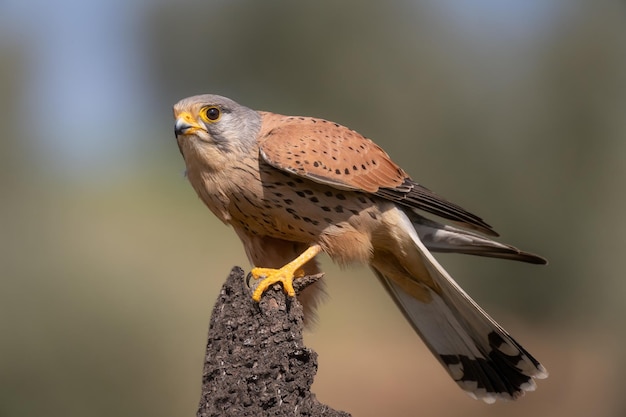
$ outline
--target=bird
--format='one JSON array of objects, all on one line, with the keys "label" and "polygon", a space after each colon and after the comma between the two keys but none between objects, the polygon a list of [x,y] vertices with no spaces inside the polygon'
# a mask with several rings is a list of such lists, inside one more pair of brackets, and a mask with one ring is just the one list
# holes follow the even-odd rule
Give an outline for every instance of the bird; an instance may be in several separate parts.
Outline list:
[{"label": "bird", "polygon": [[[203,94],[182,99],[173,106],[176,140],[186,166],[186,175],[197,195],[217,218],[234,229],[252,265],[251,276],[259,281],[251,297],[258,302],[264,291],[276,283],[281,283],[286,293],[294,297],[293,280],[301,276],[320,273],[317,255],[324,253],[340,265],[359,263],[368,265],[414,329],[455,382],[472,397],[491,404],[499,399],[513,400],[536,388],[535,380],[548,377],[546,369],[477,304],[453,279],[433,256],[432,252],[448,252],[514,260],[535,264],[547,264],[545,258],[493,240],[499,235],[484,220],[442,197],[415,181],[376,143],[353,130],[334,122],[320,118],[284,115],[251,109],[223,96]],[[322,284],[315,284],[298,295],[307,316],[313,313],[324,293]]]}]

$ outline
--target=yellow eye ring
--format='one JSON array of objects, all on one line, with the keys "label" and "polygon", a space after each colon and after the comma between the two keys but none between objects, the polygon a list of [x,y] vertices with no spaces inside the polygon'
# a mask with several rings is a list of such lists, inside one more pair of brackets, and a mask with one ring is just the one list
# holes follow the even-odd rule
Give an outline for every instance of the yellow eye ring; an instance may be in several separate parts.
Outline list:
[{"label": "yellow eye ring", "polygon": [[201,109],[200,114],[201,117],[205,122],[210,123],[214,123],[218,121],[221,117],[222,113],[219,107],[215,106],[206,106]]}]

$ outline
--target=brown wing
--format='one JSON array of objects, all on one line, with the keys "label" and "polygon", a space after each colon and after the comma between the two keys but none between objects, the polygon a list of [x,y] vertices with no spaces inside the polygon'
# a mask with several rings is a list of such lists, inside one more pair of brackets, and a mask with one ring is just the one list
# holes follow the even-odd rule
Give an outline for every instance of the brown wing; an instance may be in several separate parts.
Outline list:
[{"label": "brown wing", "polygon": [[261,112],[263,123],[259,136],[259,147],[262,158],[273,167],[334,187],[370,193],[408,207],[423,210],[447,219],[459,222],[490,235],[498,235],[486,222],[460,207],[438,196],[426,188],[412,181],[406,172],[396,165],[382,148],[358,133],[336,123],[317,118],[284,116],[271,113]]},{"label": "brown wing", "polygon": [[320,119],[282,116],[263,112],[263,125],[259,139],[260,150],[264,159],[273,166],[314,180],[341,188],[357,190],[374,193],[381,187],[392,188],[402,184],[408,175],[392,161],[389,157],[378,145],[354,131],[335,123]]}]

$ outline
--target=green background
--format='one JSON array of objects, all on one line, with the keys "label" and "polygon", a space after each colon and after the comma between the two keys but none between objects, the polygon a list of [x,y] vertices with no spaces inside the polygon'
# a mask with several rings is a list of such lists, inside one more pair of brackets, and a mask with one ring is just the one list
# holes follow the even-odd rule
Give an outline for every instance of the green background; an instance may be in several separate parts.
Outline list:
[{"label": "green background", "polygon": [[[549,258],[548,267],[449,255],[439,257],[451,274],[552,373],[549,379],[538,382],[538,390],[519,401],[488,406],[465,397],[436,362],[365,267],[341,270],[324,259],[330,297],[320,310],[317,327],[304,338],[321,355],[314,390],[321,401],[357,416],[623,416],[626,411],[621,382],[626,368],[625,294],[626,126],[626,16],[623,3],[607,1],[451,1],[440,2],[286,1],[114,1],[100,14],[101,1],[80,3],[67,0],[53,6],[41,1],[0,3],[0,191],[0,416],[192,416],[196,411],[209,315],[222,282],[233,265],[249,266],[237,237],[202,205],[182,174],[184,166],[173,137],[172,105],[183,96],[209,92],[226,95],[254,109],[327,118],[355,129],[379,143],[419,182],[488,220],[507,242]],[[96,27],[100,37],[80,37]]]}]

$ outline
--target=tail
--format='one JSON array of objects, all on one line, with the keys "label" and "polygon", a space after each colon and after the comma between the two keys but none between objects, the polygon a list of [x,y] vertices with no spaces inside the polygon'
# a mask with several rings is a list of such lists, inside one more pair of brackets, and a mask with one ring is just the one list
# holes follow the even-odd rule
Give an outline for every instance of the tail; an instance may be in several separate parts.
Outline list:
[{"label": "tail", "polygon": [[406,268],[399,268],[400,261],[372,262],[372,268],[411,324],[460,387],[473,397],[492,404],[497,399],[515,399],[536,388],[534,379],[546,378],[548,374],[544,367],[535,359],[465,293],[428,251],[404,214],[399,210],[402,216],[403,229],[410,234],[423,267],[414,277]]}]

